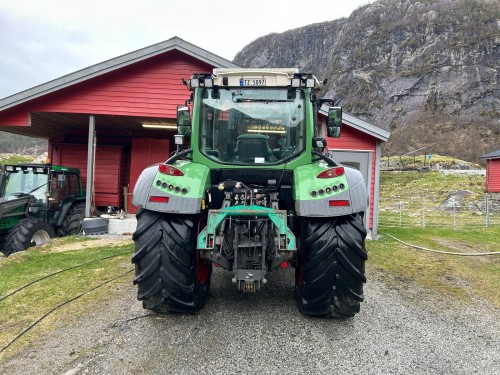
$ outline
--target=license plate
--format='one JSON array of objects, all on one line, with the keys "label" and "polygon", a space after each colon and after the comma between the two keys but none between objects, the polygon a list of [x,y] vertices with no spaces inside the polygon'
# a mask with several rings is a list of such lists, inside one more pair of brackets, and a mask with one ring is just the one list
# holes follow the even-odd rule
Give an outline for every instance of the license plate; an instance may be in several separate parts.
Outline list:
[{"label": "license plate", "polygon": [[240,86],[266,86],[266,79],[264,78],[240,78]]}]

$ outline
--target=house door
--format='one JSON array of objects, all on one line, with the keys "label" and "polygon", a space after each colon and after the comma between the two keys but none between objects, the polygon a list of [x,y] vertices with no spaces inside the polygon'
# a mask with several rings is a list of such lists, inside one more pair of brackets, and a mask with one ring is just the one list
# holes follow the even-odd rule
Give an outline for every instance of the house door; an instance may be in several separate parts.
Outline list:
[{"label": "house door", "polygon": [[372,203],[371,200],[371,195],[372,189],[371,185],[372,177],[372,170],[370,167],[372,164],[372,152],[368,151],[361,151],[339,150],[329,150],[334,160],[343,165],[349,167],[356,169],[360,171],[365,181],[367,189],[369,193],[369,207],[365,215],[364,220],[364,224],[366,228],[369,228],[369,221]]}]

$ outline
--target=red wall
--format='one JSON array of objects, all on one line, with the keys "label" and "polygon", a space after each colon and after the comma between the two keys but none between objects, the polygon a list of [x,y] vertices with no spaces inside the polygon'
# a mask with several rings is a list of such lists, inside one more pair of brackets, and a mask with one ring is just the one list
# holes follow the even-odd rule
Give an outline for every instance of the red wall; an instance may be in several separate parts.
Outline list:
[{"label": "red wall", "polygon": [[28,126],[28,112],[49,112],[95,114],[106,114],[147,117],[157,117],[176,118],[176,106],[184,104],[190,93],[181,82],[181,78],[189,78],[192,73],[211,72],[213,67],[199,60],[177,51],[172,51],[164,54],[103,75],[41,97],[12,109],[0,113],[0,125],[13,125]]},{"label": "red wall", "polygon": [[[127,174],[124,148],[120,146],[98,145],[96,149],[94,180],[94,197],[93,201],[96,206],[108,206],[123,207],[123,177]],[[58,144],[53,146],[52,151],[52,160],[53,164],[79,168],[81,172],[82,178],[83,189],[86,190],[87,172],[87,145],[77,144]]]},{"label": "red wall", "polygon": [[333,138],[327,137],[327,145],[328,149],[338,150],[365,151],[372,151],[371,180],[369,185],[370,187],[369,191],[370,197],[370,208],[369,227],[373,229],[373,207],[375,188],[375,183],[376,177],[375,173],[376,167],[376,151],[377,139],[366,134],[345,124],[343,124],[340,138]]},{"label": "red wall", "polygon": [[491,159],[487,161],[486,178],[486,191],[492,193],[500,193],[500,159]]}]

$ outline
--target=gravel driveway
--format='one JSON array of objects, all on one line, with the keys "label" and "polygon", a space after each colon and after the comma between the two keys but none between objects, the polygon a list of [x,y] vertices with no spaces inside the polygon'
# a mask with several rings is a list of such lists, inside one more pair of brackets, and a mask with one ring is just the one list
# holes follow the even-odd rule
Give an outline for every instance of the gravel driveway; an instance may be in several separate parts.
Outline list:
[{"label": "gravel driveway", "polygon": [[80,319],[58,327],[42,337],[36,327],[32,332],[30,346],[14,358],[0,360],[0,373],[5,374],[180,374],[478,374],[500,374],[500,311],[477,302],[477,307],[458,306],[444,307],[445,303],[410,285],[401,285],[400,292],[386,286],[377,272],[368,269],[369,282],[365,289],[365,300],[361,312],[355,318],[339,320],[305,317],[298,313],[293,297],[293,269],[270,275],[269,282],[262,291],[253,296],[238,294],[230,280],[231,274],[215,268],[212,283],[212,292],[207,306],[198,315],[154,315],[143,309],[135,297],[136,290],[131,284],[132,274],[126,281],[108,287],[106,296],[93,312]]}]

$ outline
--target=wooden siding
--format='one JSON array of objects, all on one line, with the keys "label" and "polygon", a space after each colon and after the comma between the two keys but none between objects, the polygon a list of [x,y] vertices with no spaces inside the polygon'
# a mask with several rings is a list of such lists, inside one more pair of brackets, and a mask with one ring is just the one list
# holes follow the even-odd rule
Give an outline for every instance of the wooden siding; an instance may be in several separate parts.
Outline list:
[{"label": "wooden siding", "polygon": [[22,107],[11,110],[0,112],[0,125],[11,126],[29,126],[29,111],[26,106],[22,106]]},{"label": "wooden siding", "polygon": [[27,126],[29,122],[28,112],[46,112],[119,115],[130,116],[176,118],[176,106],[184,104],[190,93],[181,82],[181,78],[189,78],[192,73],[205,72],[211,72],[213,67],[178,51],[172,51],[163,55],[152,58],[133,65],[67,88],[25,104],[15,109],[0,113],[0,125],[8,125]]},{"label": "wooden siding", "polygon": [[[123,207],[123,176],[127,174],[125,157],[124,148],[120,146],[104,146],[98,145],[96,148],[94,190],[94,204],[97,206],[108,206]],[[52,148],[52,157],[53,163],[66,166],[79,168],[81,172],[83,188],[86,189],[87,171],[87,145],[79,144],[55,144]]]},{"label": "wooden siding", "polygon": [[486,180],[486,191],[490,193],[500,193],[500,159],[487,159]]},{"label": "wooden siding", "polygon": [[373,209],[374,205],[373,203],[375,198],[375,180],[380,176],[376,176],[376,148],[377,140],[374,138],[356,129],[350,127],[343,124],[342,130],[340,138],[333,138],[327,137],[327,145],[328,149],[339,150],[362,151],[370,151],[373,153],[371,167],[371,181],[369,182],[370,206],[369,228],[373,228],[373,221],[374,213]]}]

